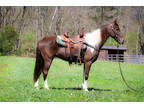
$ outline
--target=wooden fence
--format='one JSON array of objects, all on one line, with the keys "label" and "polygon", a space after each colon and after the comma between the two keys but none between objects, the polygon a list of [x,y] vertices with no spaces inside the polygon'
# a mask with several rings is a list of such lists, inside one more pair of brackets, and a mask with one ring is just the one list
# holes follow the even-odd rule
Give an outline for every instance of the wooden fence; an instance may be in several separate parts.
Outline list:
[{"label": "wooden fence", "polygon": [[144,64],[144,55],[128,55],[114,54],[108,54],[104,56],[98,59],[100,60],[113,61],[118,61],[118,59],[122,62],[132,63],[139,64]]}]

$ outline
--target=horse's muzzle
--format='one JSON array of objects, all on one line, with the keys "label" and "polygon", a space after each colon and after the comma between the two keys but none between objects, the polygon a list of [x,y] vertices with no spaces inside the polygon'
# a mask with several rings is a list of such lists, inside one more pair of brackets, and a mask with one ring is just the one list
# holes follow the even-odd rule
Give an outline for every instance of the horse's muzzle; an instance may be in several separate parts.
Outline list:
[{"label": "horse's muzzle", "polygon": [[125,40],[124,40],[120,42],[121,45],[125,43]]}]

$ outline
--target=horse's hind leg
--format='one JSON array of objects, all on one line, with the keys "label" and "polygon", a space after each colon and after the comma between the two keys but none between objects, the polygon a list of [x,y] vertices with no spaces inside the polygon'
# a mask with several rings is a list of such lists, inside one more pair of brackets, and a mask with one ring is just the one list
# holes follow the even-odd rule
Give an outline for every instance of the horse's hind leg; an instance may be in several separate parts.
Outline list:
[{"label": "horse's hind leg", "polygon": [[47,58],[44,62],[43,74],[44,82],[44,86],[46,89],[50,89],[48,88],[47,79],[47,75],[51,64],[53,59],[51,58]]}]

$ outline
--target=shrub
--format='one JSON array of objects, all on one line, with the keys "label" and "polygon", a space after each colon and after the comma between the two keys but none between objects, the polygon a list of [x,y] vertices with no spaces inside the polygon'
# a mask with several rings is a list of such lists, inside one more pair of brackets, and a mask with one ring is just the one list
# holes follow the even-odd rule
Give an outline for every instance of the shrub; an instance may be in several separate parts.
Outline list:
[{"label": "shrub", "polygon": [[6,26],[8,27],[3,28],[0,33],[0,53],[3,55],[7,55],[11,53],[13,48],[14,48],[16,42],[18,37],[18,34],[14,28],[10,26]]},{"label": "shrub", "polygon": [[30,31],[28,31],[22,34],[22,36],[21,44],[22,44],[20,51],[22,54],[22,55],[27,56],[34,56],[35,52],[36,43],[35,45],[36,41],[36,39],[34,33]]},{"label": "shrub", "polygon": [[130,54],[135,54],[136,52],[137,36],[137,33],[135,32],[129,32],[125,37],[126,42],[128,43],[126,47],[129,49],[128,52]]}]

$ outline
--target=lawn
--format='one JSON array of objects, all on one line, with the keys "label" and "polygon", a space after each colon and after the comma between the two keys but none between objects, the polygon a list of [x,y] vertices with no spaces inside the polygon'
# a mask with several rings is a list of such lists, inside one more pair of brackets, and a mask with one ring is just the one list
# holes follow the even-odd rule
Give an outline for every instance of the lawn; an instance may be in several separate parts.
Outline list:
[{"label": "lawn", "polygon": [[[136,92],[132,91],[127,88],[122,80],[119,72],[118,63],[113,62],[99,61],[95,62],[92,66],[90,72],[88,83],[89,92],[86,92],[82,90],[81,91],[83,72],[83,66],[72,65],[72,67],[69,67],[68,63],[59,59],[54,59],[48,74],[48,82],[50,90],[45,90],[43,86],[43,81],[42,74],[40,78],[39,90],[34,89],[33,84],[33,73],[35,62],[34,58],[19,57],[7,56],[1,56],[0,59],[0,102],[41,102],[39,101],[48,102],[118,102],[122,101],[123,102],[127,102],[144,101],[144,89],[140,92]],[[144,87],[144,65],[121,63],[122,69],[125,77],[128,83],[135,89],[139,89]]]}]

